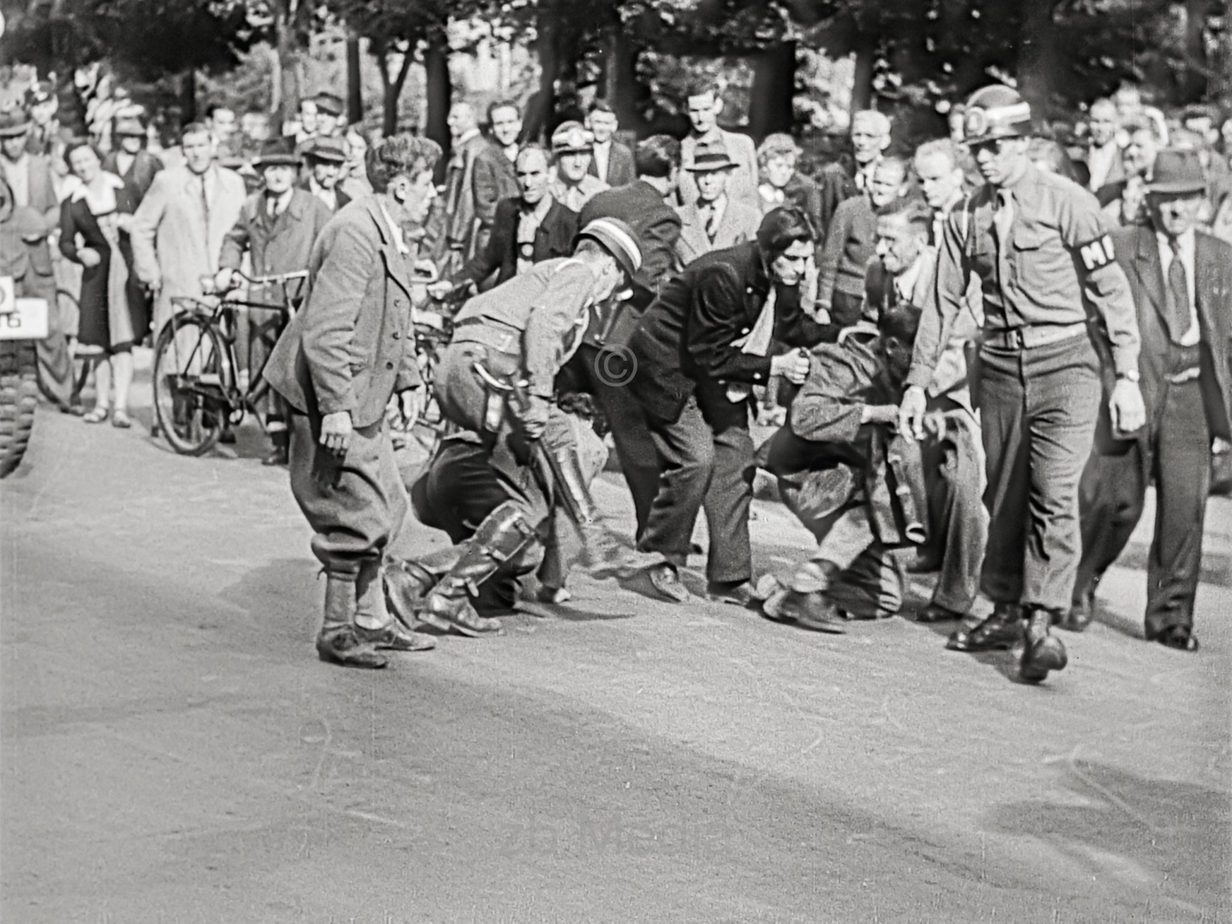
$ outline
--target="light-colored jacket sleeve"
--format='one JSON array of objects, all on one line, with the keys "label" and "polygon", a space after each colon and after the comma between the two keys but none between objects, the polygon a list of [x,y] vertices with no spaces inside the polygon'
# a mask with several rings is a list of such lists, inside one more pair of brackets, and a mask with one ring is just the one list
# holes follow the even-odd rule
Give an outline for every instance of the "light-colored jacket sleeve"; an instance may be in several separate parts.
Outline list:
[{"label": "light-colored jacket sleeve", "polygon": [[166,208],[169,194],[166,181],[168,174],[164,171],[156,175],[153,182],[134,215],[130,233],[136,275],[144,284],[153,285],[160,281],[161,273],[157,257],[155,238]]}]

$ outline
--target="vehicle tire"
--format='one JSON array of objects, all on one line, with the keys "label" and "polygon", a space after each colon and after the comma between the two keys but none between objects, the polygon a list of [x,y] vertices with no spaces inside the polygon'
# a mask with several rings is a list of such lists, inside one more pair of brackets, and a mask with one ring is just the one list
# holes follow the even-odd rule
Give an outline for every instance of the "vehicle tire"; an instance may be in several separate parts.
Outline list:
[{"label": "vehicle tire", "polygon": [[228,374],[228,360],[221,338],[205,317],[176,315],[164,325],[156,341],[152,373],[155,416],[161,433],[178,454],[199,456],[213,448],[221,437],[228,412],[225,402],[215,392]]},{"label": "vehicle tire", "polygon": [[37,355],[34,341],[16,340],[0,342],[0,478],[5,477],[18,467],[26,451],[33,428],[38,399]]}]

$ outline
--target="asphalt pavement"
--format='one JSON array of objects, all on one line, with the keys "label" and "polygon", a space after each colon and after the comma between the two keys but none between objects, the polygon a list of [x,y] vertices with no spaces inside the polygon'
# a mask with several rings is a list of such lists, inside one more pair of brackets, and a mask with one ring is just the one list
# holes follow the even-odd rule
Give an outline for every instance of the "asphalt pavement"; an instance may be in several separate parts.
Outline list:
[{"label": "asphalt pavement", "polygon": [[[1065,635],[1071,665],[1038,688],[1012,682],[1008,655],[961,655],[943,649],[947,631],[902,619],[852,624],[847,636],[819,636],[772,624],[745,610],[701,601],[678,607],[643,596],[636,581],[576,577],[572,602],[548,616],[517,615],[498,639],[441,638],[435,652],[399,656],[386,672],[349,671],[319,663],[312,648],[323,587],[283,470],[260,467],[255,433],[205,459],[178,458],[140,426],[127,432],[42,411],[26,466],[0,485],[0,914],[7,922],[402,921],[711,921],[1110,922],[1232,921],[1232,694],[1228,684],[1232,638],[1232,503],[1212,501],[1197,622],[1202,651],[1191,656],[1141,640],[1149,521],[1101,588],[1099,621],[1083,635]],[[758,499],[752,526],[759,570],[787,571],[810,538],[776,502]],[[618,475],[606,473],[596,489],[603,508],[627,531],[632,511]],[[406,555],[441,547],[446,537],[409,522],[397,549]],[[701,559],[687,582],[701,587]]]}]

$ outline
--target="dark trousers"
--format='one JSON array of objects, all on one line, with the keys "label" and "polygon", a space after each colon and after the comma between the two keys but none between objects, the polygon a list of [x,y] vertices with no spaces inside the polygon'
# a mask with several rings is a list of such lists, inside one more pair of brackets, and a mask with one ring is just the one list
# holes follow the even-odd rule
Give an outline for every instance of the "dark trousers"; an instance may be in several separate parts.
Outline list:
[{"label": "dark trousers", "polygon": [[622,472],[630,490],[634,505],[638,539],[643,534],[659,486],[659,469],[656,448],[642,408],[627,386],[634,370],[628,350],[604,351],[584,343],[570,363],[570,371],[576,375],[580,389],[593,395],[606,416]]},{"label": "dark trousers", "polygon": [[1027,349],[1008,350],[981,347],[980,403],[987,478],[985,502],[990,514],[989,534],[981,578],[982,589],[996,603],[1020,604],[1062,611],[1069,608],[1080,555],[1078,484],[1092,446],[1101,393],[1098,358],[1086,335]]},{"label": "dark trousers", "polygon": [[929,512],[929,540],[924,549],[942,563],[931,601],[953,612],[964,613],[970,610],[976,598],[987,539],[988,519],[981,500],[981,480],[978,423],[964,411],[951,411],[946,414],[946,429],[940,438],[928,438],[922,447]]},{"label": "dark trousers", "polygon": [[1211,466],[1210,437],[1199,380],[1178,384],[1162,384],[1156,416],[1145,435],[1123,446],[1120,454],[1093,455],[1084,469],[1081,486],[1082,557],[1074,590],[1074,601],[1093,591],[1107,568],[1119,557],[1141,517],[1147,488],[1153,475],[1156,486],[1156,524],[1149,554],[1145,635],[1152,640],[1170,626],[1192,627],[1194,602],[1200,575],[1201,546]]},{"label": "dark trousers", "polygon": [[676,566],[684,565],[691,547],[692,535],[699,510],[705,510],[710,536],[707,576],[711,582],[736,582],[751,579],[752,571],[748,521],[755,467],[753,443],[748,429],[749,401],[728,402],[721,389],[711,389],[716,392],[701,399],[691,395],[677,419],[667,422],[647,418],[657,452],[660,472],[659,485],[638,549],[642,551],[661,554]]},{"label": "dark trousers", "polygon": [[353,581],[364,561],[379,560],[399,532],[408,506],[407,497],[395,460],[392,444],[383,422],[354,430],[345,457],[338,457],[319,444],[320,421],[295,412],[291,415],[289,464],[292,493],[313,530],[311,548],[328,573]]}]

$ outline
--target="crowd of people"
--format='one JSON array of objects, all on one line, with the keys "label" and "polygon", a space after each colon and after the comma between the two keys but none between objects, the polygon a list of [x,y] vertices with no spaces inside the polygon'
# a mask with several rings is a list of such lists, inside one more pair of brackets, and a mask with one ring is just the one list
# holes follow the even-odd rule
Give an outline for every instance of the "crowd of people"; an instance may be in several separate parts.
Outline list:
[{"label": "crowd of people", "polygon": [[[273,444],[268,463],[285,465],[328,579],[317,653],[335,664],[381,668],[389,651],[432,648],[425,626],[472,636],[498,633],[502,616],[528,591],[546,605],[564,602],[571,565],[643,567],[646,593],[683,605],[693,599],[680,571],[704,550],[708,600],[750,608],[776,622],[828,633],[903,611],[908,573],[937,573],[931,598],[913,618],[958,623],[946,644],[957,651],[1015,650],[1020,679],[1036,683],[1068,662],[1057,627],[1080,632],[1091,622],[1099,579],[1125,548],[1153,482],[1158,517],[1149,559],[1145,638],[1176,650],[1197,651],[1193,621],[1207,495],[1232,441],[1232,124],[1199,107],[1166,118],[1130,86],[1090,104],[1081,143],[1044,136],[1027,102],[1008,86],[988,86],[951,111],[951,134],[904,150],[884,112],[858,111],[851,120],[850,155],[805,176],[791,135],[753,139],[719,127],[723,99],[710,81],[687,91],[690,132],[682,139],[656,134],[626,145],[611,105],[595,99],[583,119],[561,122],[542,143],[524,138],[519,104],[498,99],[481,114],[466,100],[449,110],[450,152],[412,134],[371,140],[343,125],[340,100],[326,92],[301,104],[296,126],[277,137],[219,105],[180,131],[175,149],[154,150],[141,112],[119,107],[91,141],[58,141],[38,100],[0,114],[5,198],[58,233],[58,253],[80,272],[80,319],[63,329],[97,354],[96,405],[83,419],[127,428],[132,347],[167,323],[174,298],[237,287],[243,266],[255,277],[309,270],[309,297],[286,329],[254,316],[245,326],[276,395],[263,409]],[[415,419],[425,398],[412,314],[429,297],[462,301],[431,387],[451,430],[413,484],[402,484],[387,418]],[[774,476],[782,501],[817,541],[787,579],[754,575],[748,522],[757,469]],[[601,517],[588,489],[606,459],[608,434],[634,503],[628,529]],[[429,559],[393,562],[386,555],[409,506],[421,523],[448,532],[455,547]],[[48,396],[67,409],[64,345],[47,344],[40,359]],[[708,519],[709,549],[692,544],[698,514]],[[775,430],[757,446],[756,416]]]}]

